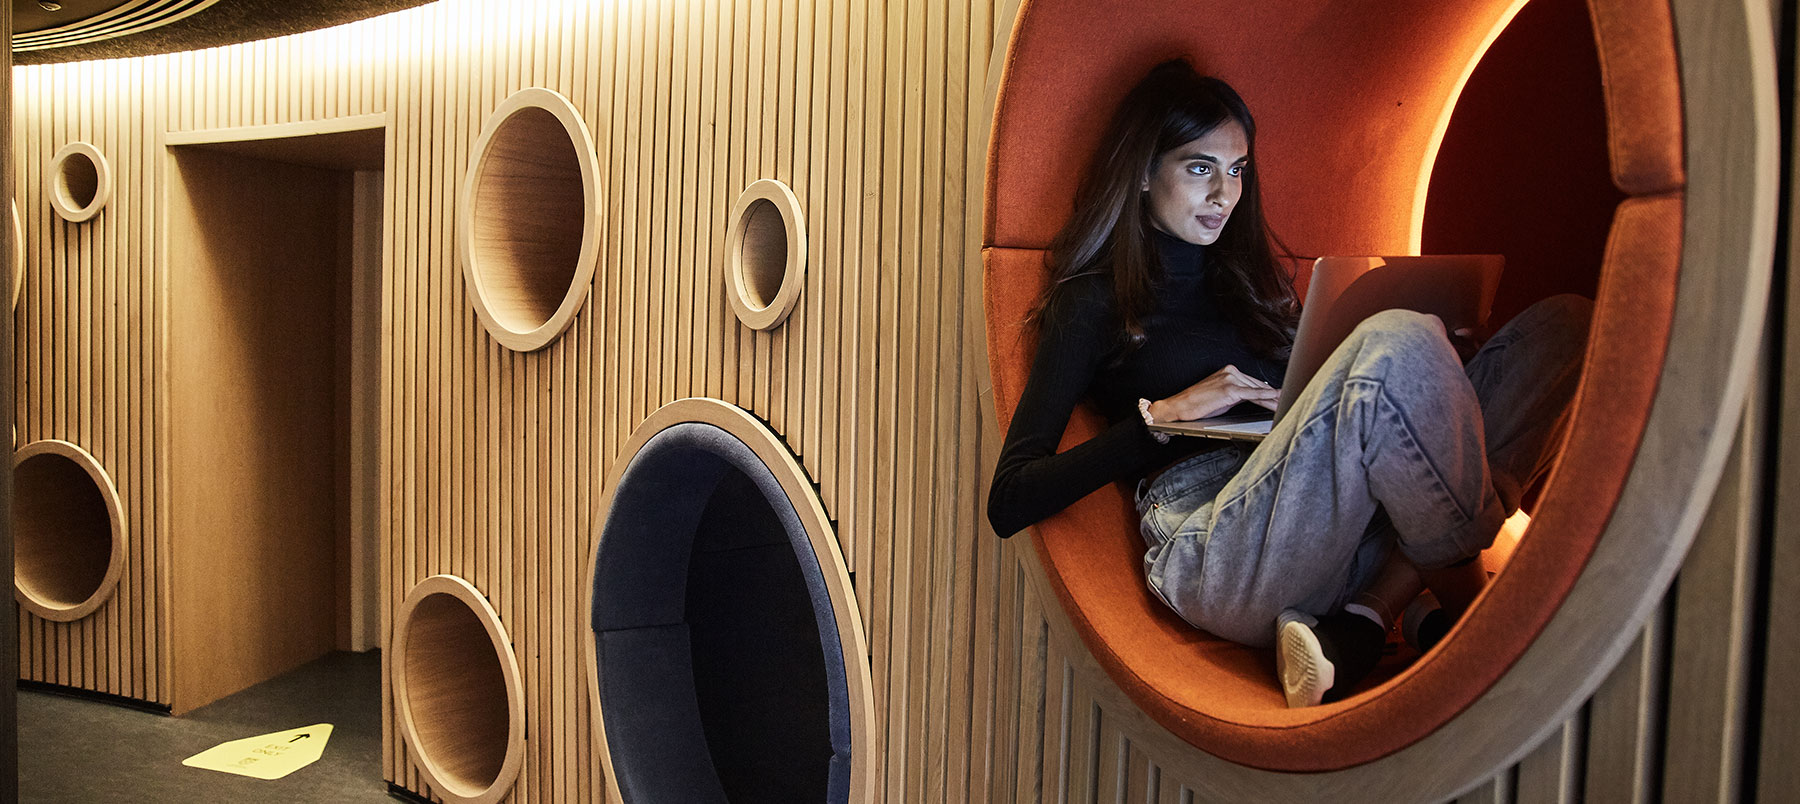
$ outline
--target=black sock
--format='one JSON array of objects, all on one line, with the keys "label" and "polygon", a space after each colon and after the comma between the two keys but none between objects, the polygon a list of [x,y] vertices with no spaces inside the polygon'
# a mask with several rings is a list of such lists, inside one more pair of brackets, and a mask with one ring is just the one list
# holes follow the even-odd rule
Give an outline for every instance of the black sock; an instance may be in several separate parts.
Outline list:
[{"label": "black sock", "polygon": [[1329,702],[1346,698],[1379,662],[1387,635],[1385,630],[1365,616],[1338,612],[1318,618],[1320,622],[1313,630],[1325,655],[1334,665],[1334,685],[1324,696],[1324,701]]},{"label": "black sock", "polygon": [[1453,623],[1448,614],[1442,608],[1434,608],[1421,617],[1415,631],[1419,650],[1422,654],[1432,649],[1447,633]]}]

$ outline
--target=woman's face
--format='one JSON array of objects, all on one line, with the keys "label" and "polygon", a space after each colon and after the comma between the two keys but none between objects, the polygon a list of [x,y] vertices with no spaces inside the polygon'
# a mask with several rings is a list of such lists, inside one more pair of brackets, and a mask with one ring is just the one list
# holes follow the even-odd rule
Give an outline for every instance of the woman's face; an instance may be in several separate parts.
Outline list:
[{"label": "woman's face", "polygon": [[1235,121],[1228,121],[1201,137],[1165,152],[1159,156],[1144,184],[1152,224],[1164,232],[1190,243],[1208,246],[1217,240],[1241,196],[1244,176],[1248,169],[1248,138],[1242,125]]}]

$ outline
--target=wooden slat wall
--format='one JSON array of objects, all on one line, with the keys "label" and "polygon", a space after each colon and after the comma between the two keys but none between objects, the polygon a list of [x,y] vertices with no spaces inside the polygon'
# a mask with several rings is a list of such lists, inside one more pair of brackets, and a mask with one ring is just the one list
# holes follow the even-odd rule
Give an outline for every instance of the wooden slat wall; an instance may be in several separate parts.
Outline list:
[{"label": "wooden slat wall", "polygon": [[[383,306],[381,494],[384,642],[405,591],[430,573],[458,573],[492,599],[519,655],[527,692],[529,743],[514,801],[592,800],[602,787],[579,656],[582,582],[608,463],[639,421],[664,402],[691,394],[725,398],[769,422],[801,460],[837,525],[869,639],[880,727],[878,785],[886,801],[1191,801],[1196,780],[1181,778],[1142,718],[1111,710],[1084,648],[1052,624],[1026,541],[993,539],[982,515],[986,475],[999,441],[988,401],[976,253],[991,85],[1016,1],[650,0],[509,4],[449,0],[339,29],[242,46],[125,61],[16,69],[18,191],[27,226],[28,274],[16,331],[19,438],[67,438],[92,451],[115,477],[125,504],[131,553],[115,600],[84,622],[58,626],[20,615],[22,677],[167,703],[169,495],[167,460],[167,297],[157,266],[182,254],[163,234],[163,132],[296,122],[370,113],[388,113]],[[588,122],[601,161],[605,239],[589,302],[561,340],[531,355],[501,349],[476,322],[453,250],[453,215],[468,153],[488,111],[520,86],[546,86],[567,95]],[[1590,705],[1523,762],[1468,795],[1483,801],[1655,800],[1674,778],[1665,765],[1720,729],[1745,735],[1745,661],[1720,669],[1682,648],[1699,605],[1724,606],[1753,627],[1755,529],[1741,513],[1761,499],[1748,491],[1710,523],[1695,554],[1726,558],[1684,574],[1677,593]],[[756,334],[738,325],[720,291],[724,218],[737,191],[759,177],[785,180],[808,211],[809,269],[799,307],[780,330]],[[69,139],[91,140],[114,160],[116,197],[94,223],[76,227],[54,218],[41,188],[46,157]],[[400,740],[386,694],[385,775],[404,789],[427,793]],[[1726,756],[1693,784],[1711,790],[1753,789]],[[1743,460],[1737,486],[1757,488],[1756,461]],[[1762,632],[1734,625],[1735,651]]]},{"label": "wooden slat wall", "polygon": [[[93,453],[118,486],[126,519],[127,568],[111,600],[91,617],[63,625],[19,613],[21,677],[154,701],[167,701],[166,624],[158,617],[168,598],[159,567],[166,559],[156,467],[160,411],[154,379],[162,353],[155,347],[162,306],[155,290],[154,257],[159,246],[155,207],[146,200],[160,156],[148,97],[160,94],[158,83],[124,63],[101,63],[54,71],[21,68],[15,72],[17,194],[26,225],[26,290],[18,308],[14,380],[19,398],[14,418],[20,444],[51,437],[73,441]],[[111,162],[115,192],[111,204],[89,224],[68,224],[55,215],[43,190],[48,159],[59,146],[73,140],[92,141]]]},{"label": "wooden slat wall", "polygon": [[[172,56],[16,69],[14,79],[16,191],[26,223],[26,291],[18,310],[15,385],[19,396],[14,419],[21,443],[47,438],[69,439],[94,453],[119,488],[126,520],[128,554],[124,576],[110,601],[93,616],[70,624],[48,623],[20,612],[20,677],[168,705],[170,701],[170,517],[169,428],[166,377],[168,292],[158,265],[183,258],[184,243],[166,243],[163,205],[164,133],[300,121],[386,110],[396,81],[392,62],[369,57],[353,65],[330,61],[345,52],[376,53],[403,30],[404,17],[369,22],[329,43],[285,40]],[[64,223],[51,209],[44,187],[48,159],[59,146],[74,139],[93,142],[109,160],[113,175],[113,199],[93,222]],[[318,68],[281,70],[284,64]]]},{"label": "wooden slat wall", "polygon": [[[0,308],[0,406],[16,407],[15,384],[3,382],[6,375],[12,372],[16,358],[14,308],[8,304]],[[18,797],[18,729],[15,717],[0,726],[0,797],[12,799]],[[0,566],[10,571],[15,562],[11,524],[13,506],[11,461],[0,463]],[[17,668],[19,637],[17,614],[19,608],[15,602],[12,611],[0,612],[0,666]],[[12,155],[13,123],[10,117],[0,122],[0,179],[9,187],[15,183],[17,164]],[[10,39],[0,49],[8,75],[0,78],[0,108],[11,105],[13,84],[10,72],[12,53]],[[0,693],[0,711],[17,712],[17,688],[8,684]],[[10,227],[0,237],[0,254],[13,254],[18,247],[18,237]],[[0,270],[1,287],[10,287],[15,278],[12,263]],[[0,10],[0,21],[8,31],[12,26],[11,6]],[[10,208],[16,208],[11,192],[0,193]]]}]

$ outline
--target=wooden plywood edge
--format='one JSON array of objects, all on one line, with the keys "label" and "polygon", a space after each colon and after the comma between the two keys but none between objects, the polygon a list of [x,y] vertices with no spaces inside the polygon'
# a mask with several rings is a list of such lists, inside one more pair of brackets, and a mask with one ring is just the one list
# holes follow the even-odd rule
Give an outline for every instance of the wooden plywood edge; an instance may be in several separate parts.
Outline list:
[{"label": "wooden plywood edge", "polygon": [[187,131],[171,131],[164,134],[164,143],[169,146],[246,142],[384,129],[389,126],[390,113],[380,112],[290,123],[213,128]]},{"label": "wooden plywood edge", "polygon": [[[94,144],[84,141],[73,141],[61,146],[53,155],[45,172],[45,193],[57,214],[70,223],[83,223],[93,219],[110,201],[113,185],[112,168],[109,160]],[[91,164],[95,174],[95,187],[92,197],[79,206],[66,190],[64,175],[65,167],[71,160],[82,159]]]},{"label": "wooden plywood edge", "polygon": [[[419,582],[407,595],[395,617],[390,673],[397,721],[409,752],[430,785],[442,797],[457,804],[494,804],[509,795],[523,763],[525,740],[525,704],[521,670],[509,636],[495,609],[482,593],[462,578],[450,575],[433,575]],[[504,681],[509,722],[504,758],[495,780],[485,788],[471,790],[456,782],[439,760],[421,747],[410,701],[412,684],[406,659],[409,647],[411,621],[422,602],[435,595],[448,596],[467,606],[484,628],[496,654]]]},{"label": "wooden plywood edge", "polygon": [[[805,218],[798,199],[785,183],[772,179],[761,179],[752,183],[738,196],[729,214],[725,257],[727,265],[725,280],[726,295],[738,319],[746,326],[759,331],[771,330],[781,325],[793,311],[804,285],[807,269],[808,245]],[[748,275],[758,269],[746,264],[745,239],[751,211],[760,202],[770,204],[779,214],[783,232],[785,260],[778,292],[764,304],[754,300]]]},{"label": "wooden plywood edge", "polygon": [[124,514],[118,491],[111,477],[92,454],[78,445],[58,439],[47,439],[29,443],[15,452],[10,465],[16,476],[17,468],[27,460],[40,455],[54,455],[66,460],[80,468],[94,484],[104,506],[110,529],[110,553],[106,571],[93,592],[87,597],[72,605],[62,605],[38,599],[17,582],[15,566],[15,599],[28,611],[44,619],[59,622],[73,622],[86,617],[96,611],[110,599],[117,586],[124,567],[126,551],[126,534]]},{"label": "wooden plywood edge", "polygon": [[[511,94],[489,115],[472,150],[469,165],[460,186],[455,216],[456,259],[463,273],[469,299],[485,328],[499,343],[515,351],[530,352],[546,347],[562,334],[585,303],[596,272],[601,242],[599,168],[593,138],[582,116],[563,94],[541,87],[526,87]],[[540,109],[558,119],[569,138],[583,186],[583,230],[569,287],[551,315],[539,325],[527,330],[516,330],[501,323],[493,307],[499,302],[491,298],[477,261],[475,202],[492,142],[512,116],[527,109]]]}]

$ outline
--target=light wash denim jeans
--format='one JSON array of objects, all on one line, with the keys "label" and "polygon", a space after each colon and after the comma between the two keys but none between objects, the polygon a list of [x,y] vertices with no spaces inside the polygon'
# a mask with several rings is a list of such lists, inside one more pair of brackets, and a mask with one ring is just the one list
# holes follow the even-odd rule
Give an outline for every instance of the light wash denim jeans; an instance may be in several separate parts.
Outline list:
[{"label": "light wash denim jeans", "polygon": [[1264,442],[1224,447],[1186,459],[1139,486],[1136,502],[1147,550],[1143,563],[1149,588],[1188,622],[1217,636],[1252,646],[1271,645],[1278,613],[1290,606],[1319,616],[1339,609],[1370,583],[1394,548],[1420,568],[1439,568],[1474,556],[1490,545],[1504,519],[1518,508],[1521,494],[1546,472],[1562,442],[1585,348],[1592,303],[1576,296],[1557,296],[1519,313],[1464,366],[1435,318],[1406,311],[1388,311],[1367,319],[1338,348]]}]

